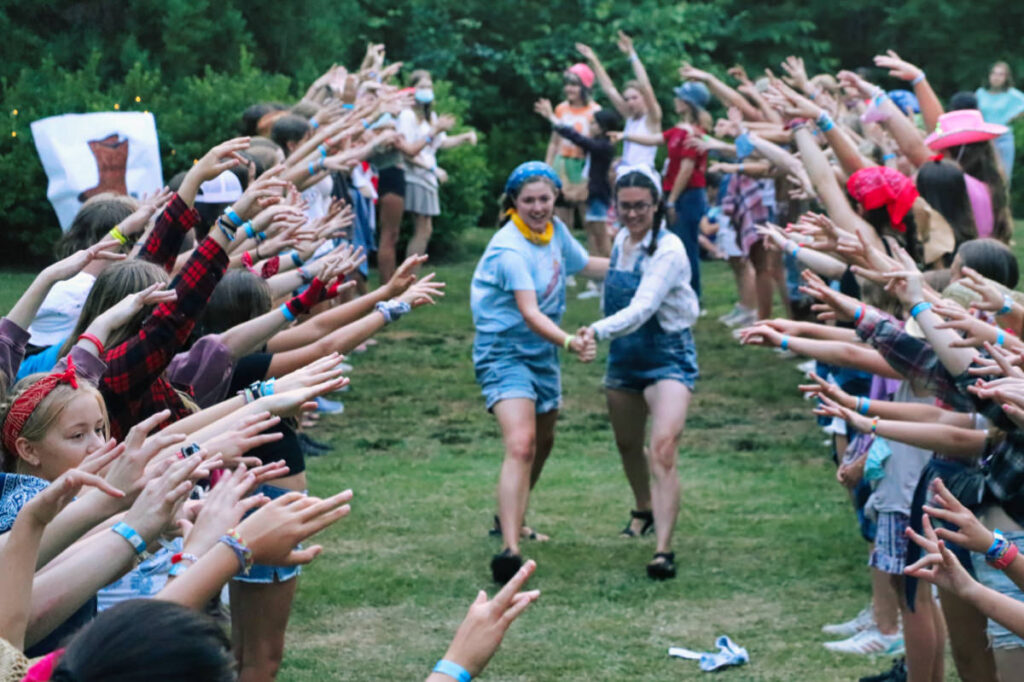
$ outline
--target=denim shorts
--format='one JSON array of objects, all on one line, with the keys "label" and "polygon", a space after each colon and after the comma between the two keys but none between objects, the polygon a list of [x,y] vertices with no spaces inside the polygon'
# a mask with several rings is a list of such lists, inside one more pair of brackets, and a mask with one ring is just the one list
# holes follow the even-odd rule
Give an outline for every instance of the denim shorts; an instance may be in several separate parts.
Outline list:
[{"label": "denim shorts", "polygon": [[879,512],[877,516],[877,528],[874,548],[870,556],[869,565],[885,573],[902,576],[906,563],[908,540],[906,533],[910,519],[909,515],[898,512]]},{"label": "denim shorts", "polygon": [[557,348],[530,331],[494,332],[476,332],[473,348],[473,359],[476,379],[482,390],[489,411],[501,400],[520,398],[534,400],[536,414],[543,414],[559,408],[561,401],[561,387],[560,368]]},{"label": "denim shorts", "polygon": [[603,199],[592,197],[587,199],[587,208],[585,217],[585,221],[590,222],[606,222],[608,218],[608,212],[609,206],[607,202]]},{"label": "denim shorts", "polygon": [[620,356],[617,352],[617,341],[628,339],[630,335],[614,340],[611,347],[604,382],[606,388],[640,393],[649,386],[661,380],[675,380],[686,385],[692,392],[699,376],[696,347],[690,328],[676,334],[653,334],[653,340],[643,353],[627,351]]},{"label": "denim shorts", "polygon": [[[234,576],[234,580],[238,582],[258,584],[268,584],[285,582],[294,578],[301,574],[301,566],[274,566],[258,564],[254,564],[250,569],[247,575],[240,572]],[[262,493],[272,500],[294,491],[266,484],[261,484],[255,494]],[[250,511],[246,516],[254,512]]]},{"label": "denim shorts", "polygon": [[[986,563],[984,555],[972,552],[972,560],[977,579],[983,585],[1019,602],[1024,602],[1024,593],[1004,572],[994,568]],[[990,644],[993,649],[1012,649],[1024,647],[1024,640],[990,618],[987,625],[987,632]],[[1016,545],[1020,550],[1024,551],[1024,531],[1003,531],[1005,537]]]}]

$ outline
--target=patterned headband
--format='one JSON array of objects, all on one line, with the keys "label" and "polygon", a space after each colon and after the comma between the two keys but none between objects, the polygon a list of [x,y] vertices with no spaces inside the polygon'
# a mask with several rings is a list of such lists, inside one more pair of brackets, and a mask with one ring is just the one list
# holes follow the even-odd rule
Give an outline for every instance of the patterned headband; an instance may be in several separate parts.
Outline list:
[{"label": "patterned headband", "polygon": [[616,184],[624,177],[632,173],[638,173],[643,175],[651,181],[656,189],[656,199],[660,200],[662,191],[662,181],[660,175],[650,167],[644,164],[627,165],[621,164],[616,168]]},{"label": "patterned headband", "polygon": [[4,420],[0,440],[5,451],[11,455],[16,454],[15,444],[29,418],[42,401],[61,383],[68,383],[72,388],[77,390],[78,384],[76,373],[71,356],[67,357],[67,369],[63,372],[53,373],[37,381],[15,398]]},{"label": "patterned headband", "polygon": [[562,186],[561,180],[553,168],[544,162],[536,161],[530,161],[521,164],[515,168],[508,178],[505,187],[505,194],[511,196],[518,192],[528,179],[536,177],[543,177],[553,182],[556,188],[560,190]]}]

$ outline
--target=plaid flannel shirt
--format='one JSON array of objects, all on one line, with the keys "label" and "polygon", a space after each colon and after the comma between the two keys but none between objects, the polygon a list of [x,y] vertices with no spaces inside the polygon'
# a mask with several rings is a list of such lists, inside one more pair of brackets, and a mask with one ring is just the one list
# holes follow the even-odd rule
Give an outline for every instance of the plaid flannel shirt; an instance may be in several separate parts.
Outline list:
[{"label": "plaid flannel shirt", "polygon": [[138,257],[161,266],[166,272],[171,273],[178,257],[186,233],[200,222],[200,217],[196,209],[190,207],[175,193],[157,220],[153,229],[142,247]]},{"label": "plaid flannel shirt", "polygon": [[[190,335],[196,322],[228,265],[228,256],[212,238],[207,237],[192,254],[170,286],[178,293],[175,301],[160,304],[143,323],[139,332],[119,345],[107,350],[103,358],[109,366],[99,386],[106,401],[113,436],[120,440],[135,423],[163,409],[171,409],[171,422],[191,414],[184,402],[164,375],[164,371]],[[160,265],[173,264],[183,235],[198,219],[198,215],[176,196],[161,217],[144,250],[150,259],[161,258]]]}]

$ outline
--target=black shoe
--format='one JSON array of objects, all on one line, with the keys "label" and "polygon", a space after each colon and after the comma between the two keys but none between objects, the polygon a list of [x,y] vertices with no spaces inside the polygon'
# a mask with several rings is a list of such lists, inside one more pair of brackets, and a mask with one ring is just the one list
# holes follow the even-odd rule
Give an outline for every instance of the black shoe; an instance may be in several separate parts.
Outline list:
[{"label": "black shoe", "polygon": [[630,510],[631,520],[620,534],[627,537],[635,537],[638,535],[632,528],[632,519],[638,519],[644,521],[638,536],[645,536],[651,534],[654,530],[654,521],[653,512],[649,510],[644,511]]},{"label": "black shoe", "polygon": [[523,564],[523,560],[520,555],[512,553],[511,549],[506,549],[493,557],[491,563],[491,568],[493,580],[497,583],[504,585],[516,574]]},{"label": "black shoe", "polygon": [[859,682],[906,682],[907,678],[907,674],[905,658],[894,659],[892,668],[888,671],[875,675],[860,678]]},{"label": "black shoe", "polygon": [[305,433],[299,432],[297,436],[300,448],[305,456],[310,457],[318,457],[332,451],[331,446],[315,440]]},{"label": "black shoe", "polygon": [[657,580],[664,580],[676,577],[676,567],[674,561],[675,557],[674,552],[660,552],[654,554],[654,559],[646,565],[647,575],[651,578]]}]

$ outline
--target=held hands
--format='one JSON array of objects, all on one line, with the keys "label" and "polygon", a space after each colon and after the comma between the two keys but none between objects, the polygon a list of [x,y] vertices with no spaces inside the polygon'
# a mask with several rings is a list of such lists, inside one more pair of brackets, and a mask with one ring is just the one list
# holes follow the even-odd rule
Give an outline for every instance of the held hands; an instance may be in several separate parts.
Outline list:
[{"label": "held hands", "polygon": [[592,327],[580,327],[570,345],[570,350],[576,353],[580,361],[584,363],[592,362],[596,358],[597,348],[597,344],[596,335]]}]

